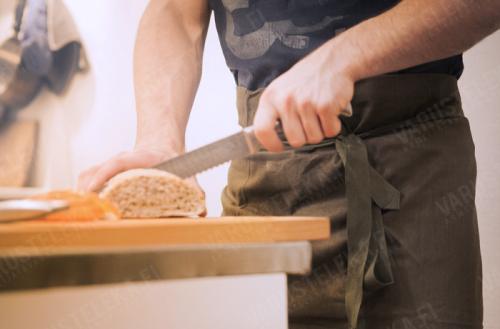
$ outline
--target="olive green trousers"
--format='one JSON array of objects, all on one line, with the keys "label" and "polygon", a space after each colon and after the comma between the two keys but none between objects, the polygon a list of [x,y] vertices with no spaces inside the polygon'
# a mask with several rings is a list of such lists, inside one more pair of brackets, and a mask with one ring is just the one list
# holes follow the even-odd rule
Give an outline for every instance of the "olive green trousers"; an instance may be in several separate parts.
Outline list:
[{"label": "olive green trousers", "polygon": [[[463,115],[456,79],[452,76],[432,74],[383,75],[357,83],[352,103],[354,116],[343,119],[343,132],[339,137],[297,149],[288,148],[282,153],[269,153],[264,150],[243,160],[233,161],[222,198],[225,215],[296,215],[327,216],[332,220],[330,240],[313,242],[313,264],[309,276],[288,276],[288,303],[290,328],[427,328],[482,328],[482,275],[475,202],[476,167],[473,144],[467,119]],[[251,125],[262,90],[251,91],[238,87],[238,106],[240,126]]]}]

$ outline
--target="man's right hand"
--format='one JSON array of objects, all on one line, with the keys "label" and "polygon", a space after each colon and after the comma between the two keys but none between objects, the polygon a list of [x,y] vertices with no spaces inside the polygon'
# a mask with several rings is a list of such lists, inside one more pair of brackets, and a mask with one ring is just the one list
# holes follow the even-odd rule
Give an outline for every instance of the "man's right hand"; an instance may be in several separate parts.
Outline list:
[{"label": "man's right hand", "polygon": [[[131,169],[140,168],[150,168],[155,166],[162,162],[178,155],[176,153],[145,149],[137,149],[133,151],[120,153],[101,164],[92,167],[82,172],[79,177],[78,182],[78,190],[88,192],[96,192],[100,190],[109,179],[120,173]],[[195,178],[190,179],[190,181],[203,192]]]}]

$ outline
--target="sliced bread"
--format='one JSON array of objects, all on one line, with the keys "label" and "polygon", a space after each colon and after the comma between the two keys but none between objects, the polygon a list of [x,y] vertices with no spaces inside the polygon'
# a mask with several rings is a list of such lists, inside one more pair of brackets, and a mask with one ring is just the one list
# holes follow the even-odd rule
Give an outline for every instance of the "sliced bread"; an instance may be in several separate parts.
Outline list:
[{"label": "sliced bread", "polygon": [[156,169],[133,169],[117,175],[110,180],[107,185],[100,194],[100,196],[112,202],[119,210],[123,218],[150,218],[173,217],[189,217],[204,216],[206,212],[205,202],[203,193],[192,183],[182,179],[172,174]]}]

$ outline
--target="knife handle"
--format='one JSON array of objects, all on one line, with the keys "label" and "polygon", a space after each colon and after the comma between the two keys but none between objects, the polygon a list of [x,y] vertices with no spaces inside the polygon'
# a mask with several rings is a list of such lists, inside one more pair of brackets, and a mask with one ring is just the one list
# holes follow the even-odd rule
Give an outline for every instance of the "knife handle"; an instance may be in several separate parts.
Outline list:
[{"label": "knife handle", "polygon": [[[252,154],[256,153],[261,146],[256,137],[252,126],[250,126],[243,129],[243,130],[248,147]],[[286,137],[281,121],[278,119],[275,126],[275,130],[279,137],[282,141],[286,141]],[[351,102],[349,102],[347,107],[341,111],[340,116],[349,117],[353,116],[353,110]]]}]

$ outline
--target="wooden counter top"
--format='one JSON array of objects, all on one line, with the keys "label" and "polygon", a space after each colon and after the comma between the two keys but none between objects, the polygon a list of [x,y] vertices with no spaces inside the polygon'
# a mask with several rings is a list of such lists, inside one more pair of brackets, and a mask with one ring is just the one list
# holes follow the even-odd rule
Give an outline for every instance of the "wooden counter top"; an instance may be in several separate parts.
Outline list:
[{"label": "wooden counter top", "polygon": [[148,247],[149,248],[174,245],[260,243],[313,240],[327,239],[330,235],[330,226],[329,219],[325,217],[221,217],[219,218],[198,218],[194,219],[180,218],[152,219],[128,219],[113,221],[75,222],[68,223],[46,222],[22,222],[0,225],[0,254],[14,250],[21,252],[22,250],[41,249],[59,250],[79,248]]}]

